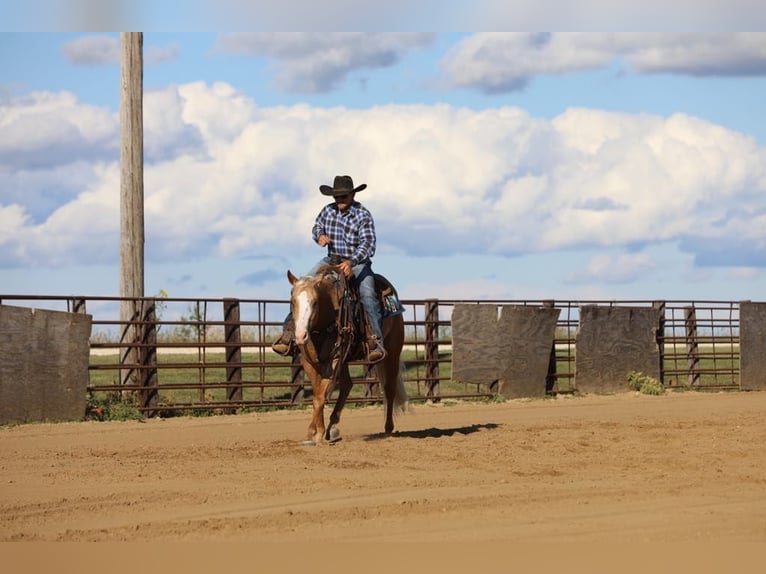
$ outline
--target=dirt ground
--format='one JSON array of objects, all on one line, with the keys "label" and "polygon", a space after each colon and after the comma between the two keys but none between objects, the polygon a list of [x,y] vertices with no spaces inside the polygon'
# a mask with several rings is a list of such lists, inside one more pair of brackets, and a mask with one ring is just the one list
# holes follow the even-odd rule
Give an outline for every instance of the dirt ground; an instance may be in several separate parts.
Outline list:
[{"label": "dirt ground", "polygon": [[301,446],[310,414],[305,410],[214,417],[118,422],[94,422],[20,425],[0,429],[0,541],[188,541],[417,542],[612,543],[766,542],[766,393],[686,393],[649,396],[632,393],[483,404],[414,405],[413,411],[399,418],[395,436],[382,436],[383,412],[379,406],[345,410],[341,424],[343,441],[331,446]]}]

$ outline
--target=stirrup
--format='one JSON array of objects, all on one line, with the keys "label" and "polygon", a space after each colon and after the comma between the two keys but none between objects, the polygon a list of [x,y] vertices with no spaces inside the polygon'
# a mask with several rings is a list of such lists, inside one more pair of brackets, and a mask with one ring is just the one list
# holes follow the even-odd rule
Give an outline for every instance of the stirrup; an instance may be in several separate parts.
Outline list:
[{"label": "stirrup", "polygon": [[294,356],[296,350],[296,346],[292,338],[285,342],[280,338],[272,344],[272,350],[276,353],[282,356]]},{"label": "stirrup", "polygon": [[370,345],[370,349],[368,355],[368,361],[372,363],[376,363],[384,359],[387,354],[383,346],[381,341],[375,338],[369,342],[375,342],[375,346]]}]

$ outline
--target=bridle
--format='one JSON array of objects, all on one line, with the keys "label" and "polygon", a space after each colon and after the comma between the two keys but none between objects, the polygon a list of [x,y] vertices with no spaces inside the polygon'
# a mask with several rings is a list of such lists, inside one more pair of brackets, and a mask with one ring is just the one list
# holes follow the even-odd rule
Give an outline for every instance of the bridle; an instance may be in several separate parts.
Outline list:
[{"label": "bridle", "polygon": [[[333,299],[337,302],[336,319],[324,328],[314,329],[309,332],[312,339],[316,336],[323,340],[330,337],[335,337],[335,342],[326,359],[331,368],[331,384],[328,388],[327,399],[336,385],[341,365],[346,363],[350,352],[356,343],[356,315],[359,311],[359,301],[358,292],[349,279],[332,268],[327,268],[315,278],[315,290],[321,289],[320,284],[328,279],[332,281],[331,288],[335,289]],[[319,363],[323,362],[320,350],[313,345],[316,356],[311,358],[312,362]]]}]

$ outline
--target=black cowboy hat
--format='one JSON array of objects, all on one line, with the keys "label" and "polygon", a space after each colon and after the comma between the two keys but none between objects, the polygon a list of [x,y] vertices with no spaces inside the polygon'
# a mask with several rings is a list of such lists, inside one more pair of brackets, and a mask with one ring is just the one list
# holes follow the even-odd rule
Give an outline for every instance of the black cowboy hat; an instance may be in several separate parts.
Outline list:
[{"label": "black cowboy hat", "polygon": [[337,196],[360,191],[366,188],[367,184],[362,184],[355,189],[352,178],[347,175],[343,175],[334,177],[334,183],[332,187],[325,185],[320,185],[320,192],[325,195]]}]

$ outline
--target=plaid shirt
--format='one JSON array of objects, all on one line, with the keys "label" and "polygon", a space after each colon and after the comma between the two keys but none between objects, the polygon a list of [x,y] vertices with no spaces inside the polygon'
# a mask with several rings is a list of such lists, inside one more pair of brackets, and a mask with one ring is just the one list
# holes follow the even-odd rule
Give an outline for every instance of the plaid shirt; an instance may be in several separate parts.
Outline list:
[{"label": "plaid shirt", "polygon": [[368,261],[374,255],[376,247],[376,236],[373,218],[368,209],[355,200],[345,213],[341,213],[334,202],[326,205],[318,215],[312,230],[312,235],[315,243],[321,235],[326,235],[331,239],[328,248],[328,256],[336,255],[340,257],[351,261],[352,266]]}]

